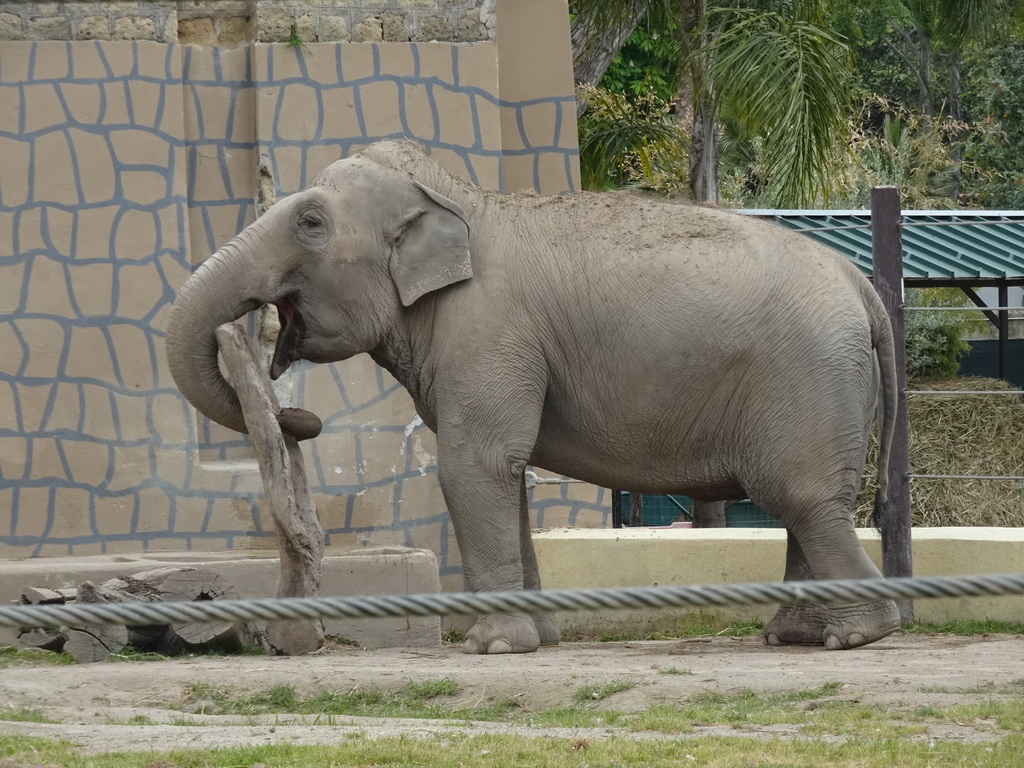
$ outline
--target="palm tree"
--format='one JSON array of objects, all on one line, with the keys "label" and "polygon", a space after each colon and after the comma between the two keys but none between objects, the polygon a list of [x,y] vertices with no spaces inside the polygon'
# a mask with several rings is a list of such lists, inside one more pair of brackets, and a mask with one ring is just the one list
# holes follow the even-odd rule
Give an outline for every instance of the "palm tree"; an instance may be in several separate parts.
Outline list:
[{"label": "palm tree", "polygon": [[681,88],[692,95],[692,118],[690,154],[690,182],[694,200],[718,202],[718,117],[725,112],[742,122],[744,131],[762,137],[769,198],[778,205],[799,206],[827,195],[836,154],[842,150],[848,127],[848,51],[844,42],[824,29],[830,0],[585,0],[572,0],[574,56],[578,80],[593,84],[612,61],[607,50],[646,15],[649,24],[661,24],[665,34],[678,33],[687,65]]}]

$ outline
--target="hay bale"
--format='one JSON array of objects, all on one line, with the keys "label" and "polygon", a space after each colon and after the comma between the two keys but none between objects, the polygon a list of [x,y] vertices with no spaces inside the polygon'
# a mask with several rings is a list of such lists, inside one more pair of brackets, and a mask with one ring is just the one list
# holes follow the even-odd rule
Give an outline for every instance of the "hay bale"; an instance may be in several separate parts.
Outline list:
[{"label": "hay bale", "polygon": [[[910,461],[912,474],[1024,476],[1024,398],[1005,395],[967,395],[933,396],[924,395],[909,397]],[[1024,526],[1024,484],[1020,481],[922,479],[912,480],[912,513],[914,526]],[[1016,390],[1003,380],[974,377],[959,377],[946,379],[921,379],[910,382],[910,390]],[[872,517],[875,481],[870,478],[861,491],[855,516],[858,525],[873,525]],[[865,473],[873,478],[877,468],[877,450],[873,439]]]}]

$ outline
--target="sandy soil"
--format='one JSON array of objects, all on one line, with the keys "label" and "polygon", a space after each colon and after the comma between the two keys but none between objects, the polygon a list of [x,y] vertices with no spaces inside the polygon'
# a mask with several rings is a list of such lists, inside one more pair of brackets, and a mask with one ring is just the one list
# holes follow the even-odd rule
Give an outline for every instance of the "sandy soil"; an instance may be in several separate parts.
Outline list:
[{"label": "sandy soil", "polygon": [[[65,666],[26,665],[7,668],[0,675],[0,706],[40,708],[56,724],[0,722],[0,732],[69,739],[88,752],[216,747],[275,742],[299,744],[336,743],[357,732],[371,737],[402,734],[423,735],[450,732],[488,733],[497,732],[569,737],[600,738],[617,733],[617,729],[539,729],[495,723],[388,720],[336,717],[330,726],[277,715],[263,718],[187,715],[196,725],[165,725],[182,715],[180,708],[187,686],[200,681],[227,688],[240,697],[279,684],[291,684],[303,696],[323,689],[346,692],[358,687],[399,688],[408,682],[450,678],[460,686],[455,707],[473,707],[514,696],[528,712],[570,704],[575,692],[585,684],[627,680],[636,685],[593,706],[625,711],[640,710],[657,703],[679,703],[700,692],[730,693],[745,689],[768,693],[815,688],[832,681],[845,684],[835,698],[888,707],[894,714],[921,706],[945,707],[1003,697],[1001,686],[1024,679],[1024,636],[896,636],[862,649],[842,653],[805,648],[767,648],[757,638],[608,643],[568,643],[530,655],[466,656],[453,647],[428,650],[334,648],[304,657],[233,657]],[[934,724],[921,739],[991,740],[1006,735],[989,722]],[[696,734],[731,733],[762,737],[796,735],[794,725],[732,729],[720,727],[698,728]],[[153,725],[125,725],[138,715],[151,719]],[[630,734],[630,738],[665,738],[656,734]],[[683,674],[663,674],[673,668]]]}]

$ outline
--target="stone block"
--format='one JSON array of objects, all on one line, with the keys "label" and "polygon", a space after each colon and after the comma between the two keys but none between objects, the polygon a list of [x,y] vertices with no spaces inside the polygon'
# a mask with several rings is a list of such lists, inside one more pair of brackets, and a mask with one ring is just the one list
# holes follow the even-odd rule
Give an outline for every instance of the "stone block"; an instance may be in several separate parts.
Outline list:
[{"label": "stone block", "polygon": [[71,28],[69,20],[64,17],[37,17],[28,19],[26,27],[26,39],[39,41],[54,40],[71,40]]},{"label": "stone block", "polygon": [[6,137],[0,137],[0,157],[4,158],[5,171],[3,180],[0,184],[0,201],[10,209],[15,209],[27,202],[30,190],[29,177],[30,162],[32,157],[31,143]]},{"label": "stone block", "polygon": [[351,40],[347,19],[343,16],[322,14],[320,18],[318,37],[318,41],[323,42],[339,42]]},{"label": "stone block", "polygon": [[119,40],[145,40],[158,41],[162,39],[158,31],[157,24],[154,19],[145,17],[132,17],[124,16],[114,20],[113,38]]},{"label": "stone block", "polygon": [[297,36],[303,43],[311,43],[316,41],[316,17],[312,14],[306,13],[296,17],[294,22]]},{"label": "stone block", "polygon": [[458,40],[462,42],[474,42],[483,41],[489,39],[489,33],[487,27],[481,19],[479,9],[470,9],[459,22]]},{"label": "stone block", "polygon": [[420,16],[418,22],[415,35],[413,39],[424,42],[439,41],[453,41],[458,39],[454,29],[449,21],[443,17],[431,16]]},{"label": "stone block", "polygon": [[105,16],[89,16],[80,20],[77,25],[76,35],[76,39],[83,40],[112,40],[112,35],[111,24],[109,18]]},{"label": "stone block", "polygon": [[295,23],[295,15],[292,11],[280,8],[258,8],[256,12],[256,23],[258,42],[283,42],[289,39],[291,25]]},{"label": "stone block", "polygon": [[212,46],[218,44],[218,37],[213,17],[207,17],[184,18],[178,20],[178,42],[189,45]]},{"label": "stone block", "polygon": [[356,24],[353,29],[351,38],[353,42],[380,42],[384,40],[384,32],[381,18],[378,16],[369,16]]},{"label": "stone block", "polygon": [[218,42],[222,45],[228,46],[244,44],[251,39],[251,27],[249,18],[242,16],[232,16],[222,18],[218,20]]},{"label": "stone block", "polygon": [[384,42],[407,42],[411,39],[407,25],[406,16],[389,12],[384,12],[381,16],[382,34]]},{"label": "stone block", "polygon": [[12,13],[0,13],[0,40],[21,40],[25,39],[25,34],[23,22],[20,15]]}]

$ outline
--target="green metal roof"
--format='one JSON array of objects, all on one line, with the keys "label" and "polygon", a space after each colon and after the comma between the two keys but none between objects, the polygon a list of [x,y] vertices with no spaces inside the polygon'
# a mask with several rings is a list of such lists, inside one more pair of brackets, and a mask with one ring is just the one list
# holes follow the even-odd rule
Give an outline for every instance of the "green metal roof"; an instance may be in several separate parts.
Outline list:
[{"label": "green metal roof", "polygon": [[[1024,283],[1024,211],[929,211],[902,211],[904,266],[904,277],[908,284],[961,281],[976,285],[1007,283]],[[867,275],[872,275],[872,255],[869,211],[793,210],[762,210],[744,209],[735,212],[772,220],[786,227],[800,231],[847,256]]]}]

